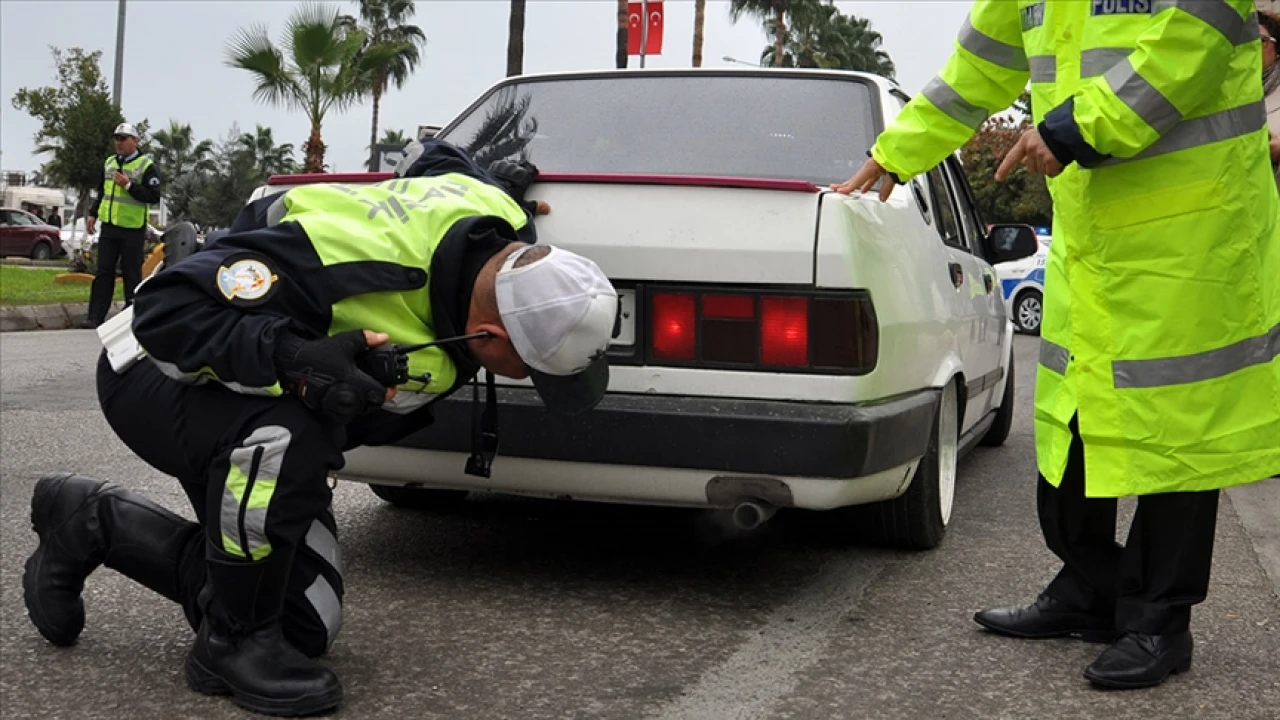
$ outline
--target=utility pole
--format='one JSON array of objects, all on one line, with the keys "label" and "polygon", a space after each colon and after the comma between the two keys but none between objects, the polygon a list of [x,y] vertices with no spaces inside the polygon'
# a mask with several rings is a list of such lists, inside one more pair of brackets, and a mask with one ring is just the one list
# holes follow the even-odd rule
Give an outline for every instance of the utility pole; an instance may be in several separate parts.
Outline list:
[{"label": "utility pole", "polygon": [[640,50],[640,67],[645,68],[645,61],[649,23],[648,8],[647,0],[642,0],[641,5],[642,24]]},{"label": "utility pole", "polygon": [[123,70],[123,60],[125,29],[126,0],[118,0],[117,36],[116,41],[115,61],[113,91],[113,102],[117,109],[121,107],[122,80]]}]

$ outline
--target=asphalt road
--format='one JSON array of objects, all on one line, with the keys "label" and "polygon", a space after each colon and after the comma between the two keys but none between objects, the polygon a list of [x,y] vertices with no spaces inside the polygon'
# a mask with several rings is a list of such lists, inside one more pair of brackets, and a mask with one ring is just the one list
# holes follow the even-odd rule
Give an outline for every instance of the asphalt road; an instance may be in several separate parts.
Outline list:
[{"label": "asphalt road", "polygon": [[[694,512],[478,497],[461,510],[436,517],[390,508],[360,485],[339,484],[336,505],[348,575],[347,613],[341,636],[328,661],[343,680],[346,696],[340,718],[614,718],[632,720],[895,718],[1277,718],[1280,711],[1280,604],[1254,543],[1276,568],[1280,489],[1274,481],[1250,488],[1247,514],[1252,536],[1231,502],[1222,502],[1211,594],[1193,617],[1197,648],[1194,670],[1154,690],[1124,693],[1093,691],[1080,674],[1102,647],[1069,640],[1026,642],[985,635],[971,620],[972,612],[993,603],[1016,603],[1031,599],[1056,569],[1035,522],[1030,371],[1022,371],[1015,431],[1003,449],[980,449],[962,462],[953,525],[944,545],[929,553],[905,553],[845,545],[809,516],[779,516],[763,533],[730,543],[709,540]],[[115,439],[98,413],[92,381],[96,337],[84,331],[0,335],[0,522],[0,713],[6,718],[251,718],[224,700],[203,697],[186,689],[180,669],[191,635],[177,607],[105,569],[92,575],[85,590],[88,624],[77,647],[62,650],[46,644],[28,621],[21,597],[21,565],[37,541],[29,526],[29,497],[40,473],[68,469],[127,484],[190,517],[177,483],[148,468]],[[1033,367],[1037,340],[1017,339],[1019,368]]]}]

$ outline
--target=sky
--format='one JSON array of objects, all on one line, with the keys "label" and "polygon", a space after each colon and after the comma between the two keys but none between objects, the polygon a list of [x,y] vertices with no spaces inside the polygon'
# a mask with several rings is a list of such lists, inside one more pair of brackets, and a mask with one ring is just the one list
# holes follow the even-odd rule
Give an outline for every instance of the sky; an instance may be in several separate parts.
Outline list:
[{"label": "sky", "polygon": [[[291,142],[299,149],[310,131],[303,114],[254,102],[251,75],[225,65],[225,45],[239,27],[265,24],[272,38],[278,39],[295,0],[127,0],[121,106],[128,121],[147,119],[152,130],[167,126],[171,119],[192,126],[196,138],[222,139],[234,124],[250,132],[256,123],[271,127],[278,142]],[[419,125],[443,125],[505,75],[508,0],[418,0],[415,21],[428,38],[421,65],[403,89],[392,88],[382,100],[380,126],[413,134]],[[12,97],[22,87],[43,87],[56,79],[50,46],[102,51],[101,65],[109,86],[114,76],[117,0],[0,0],[0,170],[34,172],[46,158],[32,154],[38,122],[12,105]],[[897,80],[909,94],[918,92],[946,61],[972,0],[880,0],[836,2],[843,12],[868,18],[897,66]],[[527,0],[524,73],[613,68],[616,31],[615,0]],[[706,9],[703,67],[728,67],[724,55],[755,64],[768,41],[758,22],[745,18],[735,26],[729,19],[728,2],[709,0]],[[367,100],[342,114],[326,116],[322,131],[331,171],[362,171],[371,125],[371,105]],[[646,68],[690,67],[694,0],[666,0],[663,54],[646,58]],[[354,15],[356,3],[344,0],[333,4]]]}]

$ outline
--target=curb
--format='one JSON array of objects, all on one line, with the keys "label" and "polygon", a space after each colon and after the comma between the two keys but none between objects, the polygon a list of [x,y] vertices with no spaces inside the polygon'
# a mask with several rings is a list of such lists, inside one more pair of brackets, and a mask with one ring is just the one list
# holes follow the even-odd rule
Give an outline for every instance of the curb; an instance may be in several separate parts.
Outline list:
[{"label": "curb", "polygon": [[[11,332],[43,330],[76,329],[87,318],[88,303],[55,304],[41,305],[7,306],[0,307],[0,332]],[[122,301],[114,301],[108,312],[108,318],[123,309],[124,305]]]}]

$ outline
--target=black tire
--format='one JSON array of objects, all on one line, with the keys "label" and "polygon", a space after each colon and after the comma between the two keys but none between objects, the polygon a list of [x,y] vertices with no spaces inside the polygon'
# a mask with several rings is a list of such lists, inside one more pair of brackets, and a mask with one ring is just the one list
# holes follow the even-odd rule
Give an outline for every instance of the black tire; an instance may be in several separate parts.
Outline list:
[{"label": "black tire", "polygon": [[415,510],[440,510],[456,507],[466,500],[468,491],[454,490],[426,489],[403,486],[393,486],[370,484],[370,488],[375,495],[396,507]]},{"label": "black tire", "polygon": [[[940,502],[941,454],[939,448],[940,432],[954,432],[953,450],[958,442],[959,432],[959,407],[956,384],[954,380],[944,388],[934,420],[928,447],[905,493],[893,500],[848,508],[858,535],[876,545],[909,550],[926,550],[938,547],[945,535],[950,518],[944,518]],[[943,404],[952,402],[952,428],[943,431]],[[953,474],[955,458],[951,458]],[[954,475],[951,488],[954,494]]]},{"label": "black tire", "polygon": [[1003,445],[1009,436],[1013,420],[1015,389],[1015,380],[1014,357],[1011,351],[1009,363],[1007,379],[999,408],[996,413],[993,424],[984,435],[980,442],[982,446],[995,447]]},{"label": "black tire", "polygon": [[1039,335],[1043,314],[1043,298],[1040,291],[1030,289],[1020,292],[1015,301],[1013,311],[1013,319],[1019,330],[1030,335]]},{"label": "black tire", "polygon": [[44,241],[39,241],[34,246],[31,253],[31,260],[42,261],[51,259],[52,255],[52,249],[50,244]]}]

